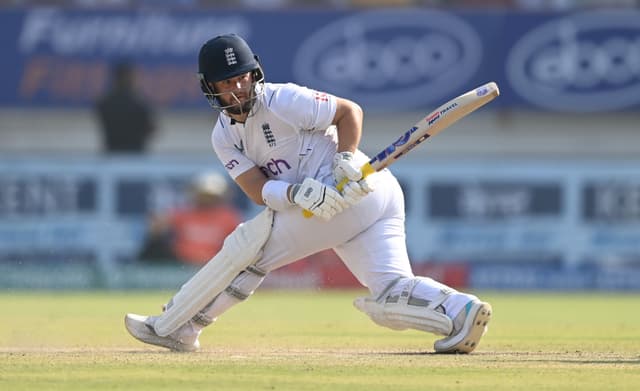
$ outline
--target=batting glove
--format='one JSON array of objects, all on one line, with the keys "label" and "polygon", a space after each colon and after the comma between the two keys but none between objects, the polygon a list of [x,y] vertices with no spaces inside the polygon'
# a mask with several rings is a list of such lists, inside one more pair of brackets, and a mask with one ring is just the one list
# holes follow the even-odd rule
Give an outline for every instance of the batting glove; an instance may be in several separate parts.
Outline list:
[{"label": "batting glove", "polygon": [[356,205],[365,196],[374,190],[374,186],[369,177],[362,178],[362,173],[360,168],[353,160],[353,153],[349,152],[339,152],[334,155],[333,164],[333,172],[336,183],[340,183],[346,177],[349,181],[342,187],[341,192],[346,202],[350,205]]},{"label": "batting glove", "polygon": [[349,205],[338,191],[312,178],[307,178],[300,184],[292,185],[290,198],[294,203],[311,212],[315,215],[327,221],[329,220],[349,206]]},{"label": "batting glove", "polygon": [[346,202],[350,205],[354,205],[358,203],[365,196],[369,193],[374,191],[374,186],[372,181],[369,176],[356,182],[352,181],[346,183],[342,189],[341,195],[342,194]]},{"label": "batting glove", "polygon": [[354,155],[352,152],[339,152],[334,155],[332,168],[334,177],[336,183],[340,183],[345,177],[350,181],[357,181],[362,178],[362,174],[359,165],[355,163],[353,159]]}]

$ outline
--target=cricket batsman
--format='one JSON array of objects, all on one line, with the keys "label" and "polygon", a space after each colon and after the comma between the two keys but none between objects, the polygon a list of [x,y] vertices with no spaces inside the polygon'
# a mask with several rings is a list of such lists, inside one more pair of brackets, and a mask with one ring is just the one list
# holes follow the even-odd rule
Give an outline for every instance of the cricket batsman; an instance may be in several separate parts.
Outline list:
[{"label": "cricket batsman", "polygon": [[[241,37],[232,34],[215,37],[204,44],[199,53],[199,78],[202,91],[212,107],[220,112],[211,137],[214,150],[228,173],[250,199],[266,208],[255,217],[239,225],[226,239],[222,250],[186,282],[166,305],[164,313],[154,316],[126,314],[125,325],[132,336],[143,342],[177,351],[194,351],[199,349],[199,333],[226,311],[251,296],[270,271],[326,249],[333,249],[361,284],[369,289],[370,296],[355,298],[354,305],[378,324],[395,330],[416,329],[442,336],[433,346],[437,353],[468,353],[473,351],[486,331],[492,314],[491,305],[470,294],[460,292],[430,278],[415,276],[412,272],[405,242],[404,195],[395,177],[386,169],[364,177],[360,169],[369,159],[358,147],[362,133],[363,111],[352,101],[291,83],[283,84],[267,83],[259,59]],[[335,185],[345,178],[349,181],[338,191]],[[313,214],[312,218],[303,217],[303,209]]]}]

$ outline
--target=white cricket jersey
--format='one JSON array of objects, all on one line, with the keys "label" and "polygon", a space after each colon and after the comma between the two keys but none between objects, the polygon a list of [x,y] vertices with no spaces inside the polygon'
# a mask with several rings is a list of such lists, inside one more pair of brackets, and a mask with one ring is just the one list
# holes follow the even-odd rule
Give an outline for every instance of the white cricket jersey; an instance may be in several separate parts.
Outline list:
[{"label": "white cricket jersey", "polygon": [[[286,84],[264,83],[264,93],[255,102],[253,115],[247,118],[245,123],[233,123],[227,115],[221,114],[212,132],[212,144],[217,155],[230,175],[234,179],[255,165],[261,169],[267,177],[285,181],[291,183],[300,183],[307,177],[312,177],[325,183],[333,185],[331,163],[337,147],[337,130],[331,123],[335,115],[337,105],[335,96],[290,83]],[[365,162],[367,157],[358,152],[359,161]]]},{"label": "white cricket jersey", "polygon": [[[376,297],[400,277],[412,280],[413,276],[406,248],[404,225],[404,201],[401,187],[390,171],[384,170],[375,174],[376,191],[369,194],[358,203],[337,214],[328,222],[318,218],[304,218],[299,207],[292,207],[277,211],[270,234],[255,265],[268,272],[323,250],[333,249],[362,284],[370,289],[372,296]],[[336,112],[337,100],[335,96],[292,84],[279,84],[265,83],[263,95],[256,101],[253,115],[248,118],[245,124],[234,123],[224,114],[220,115],[212,134],[213,148],[233,179],[257,165],[268,177],[292,183],[301,183],[305,177],[312,177],[328,185],[333,185],[332,164],[337,145],[337,129],[331,125]],[[256,280],[245,277],[248,273],[241,273],[234,283],[241,287]],[[359,150],[354,157],[357,163],[364,164],[369,158]],[[252,285],[242,289],[253,291],[257,286]]]}]

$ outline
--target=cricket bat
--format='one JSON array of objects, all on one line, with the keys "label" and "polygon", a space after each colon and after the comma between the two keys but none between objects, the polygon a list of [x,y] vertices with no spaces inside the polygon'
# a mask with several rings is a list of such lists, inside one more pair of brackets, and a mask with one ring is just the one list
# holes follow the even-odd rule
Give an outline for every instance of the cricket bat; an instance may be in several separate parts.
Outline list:
[{"label": "cricket bat", "polygon": [[[395,162],[425,140],[436,135],[456,122],[491,101],[499,95],[499,88],[495,82],[489,82],[452,99],[435,109],[404,133],[396,140],[377,154],[361,167],[363,178],[375,172],[382,170]],[[340,192],[349,180],[345,178],[335,186]],[[303,213],[306,218],[313,216],[312,212],[304,209]]]}]

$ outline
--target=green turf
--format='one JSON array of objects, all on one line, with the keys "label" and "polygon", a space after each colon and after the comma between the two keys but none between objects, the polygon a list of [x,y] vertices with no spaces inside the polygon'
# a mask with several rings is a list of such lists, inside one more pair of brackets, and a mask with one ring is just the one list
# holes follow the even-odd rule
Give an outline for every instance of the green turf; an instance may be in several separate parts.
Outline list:
[{"label": "green turf", "polygon": [[0,295],[0,390],[358,390],[640,390],[640,295],[482,293],[483,298],[492,302],[495,312],[490,331],[472,355],[436,355],[432,353],[433,336],[415,331],[397,332],[378,327],[351,306],[352,297],[363,292],[279,292],[262,291],[225,315],[201,336],[202,351],[192,354],[173,353],[139,343],[128,336],[122,324],[125,312],[157,313],[168,292],[32,293],[6,292]]}]

